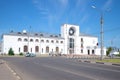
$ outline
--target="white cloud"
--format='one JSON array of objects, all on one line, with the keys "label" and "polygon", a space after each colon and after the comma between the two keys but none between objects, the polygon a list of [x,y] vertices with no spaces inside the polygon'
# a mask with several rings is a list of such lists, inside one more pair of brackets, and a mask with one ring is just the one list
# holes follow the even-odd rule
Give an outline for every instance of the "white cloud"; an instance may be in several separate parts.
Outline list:
[{"label": "white cloud", "polygon": [[33,0],[34,5],[35,4],[38,4],[40,2],[37,0]]},{"label": "white cloud", "polygon": [[90,27],[86,27],[85,31],[83,32],[86,34],[90,33],[91,32],[91,28]]},{"label": "white cloud", "polygon": [[102,9],[105,10],[109,8],[110,8],[111,4],[112,6],[113,0],[107,0],[103,6]]},{"label": "white cloud", "polygon": [[68,0],[59,0],[59,2],[63,5],[61,6],[66,6],[68,4]]},{"label": "white cloud", "polygon": [[84,0],[76,0],[76,7],[81,7],[79,6],[83,5],[81,6],[86,5],[87,2]]},{"label": "white cloud", "polygon": [[35,6],[35,8],[39,10],[40,15],[42,15],[42,17],[46,17],[49,13],[49,12],[46,6],[46,3],[41,0],[34,0],[32,1],[34,6]]},{"label": "white cloud", "polygon": [[82,24],[88,19],[88,15],[85,15],[81,18],[80,23]]}]

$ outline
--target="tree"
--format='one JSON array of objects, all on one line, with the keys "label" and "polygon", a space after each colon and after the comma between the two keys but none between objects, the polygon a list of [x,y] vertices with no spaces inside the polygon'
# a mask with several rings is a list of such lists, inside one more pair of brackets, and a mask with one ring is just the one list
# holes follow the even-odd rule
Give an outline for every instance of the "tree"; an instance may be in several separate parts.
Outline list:
[{"label": "tree", "polygon": [[21,53],[19,53],[20,56],[24,56],[23,55],[22,51]]},{"label": "tree", "polygon": [[109,55],[112,50],[112,47],[108,47],[106,52],[108,57],[108,55]]},{"label": "tree", "polygon": [[14,52],[11,47],[8,52],[8,55],[14,55]]}]

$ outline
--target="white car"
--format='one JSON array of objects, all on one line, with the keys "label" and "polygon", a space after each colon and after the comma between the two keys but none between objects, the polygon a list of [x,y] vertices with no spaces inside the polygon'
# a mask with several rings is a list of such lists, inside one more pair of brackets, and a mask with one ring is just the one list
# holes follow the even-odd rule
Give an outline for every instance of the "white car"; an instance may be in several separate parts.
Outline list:
[{"label": "white car", "polygon": [[26,53],[25,57],[35,57],[37,55],[34,53],[28,53],[30,52]]}]

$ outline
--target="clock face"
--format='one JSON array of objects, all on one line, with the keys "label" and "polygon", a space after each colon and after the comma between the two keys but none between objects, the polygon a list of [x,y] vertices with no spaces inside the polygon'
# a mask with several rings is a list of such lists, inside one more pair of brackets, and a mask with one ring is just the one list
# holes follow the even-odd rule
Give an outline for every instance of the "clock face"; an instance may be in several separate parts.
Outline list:
[{"label": "clock face", "polygon": [[69,31],[69,35],[74,35],[74,31],[75,32],[73,28],[70,28]]}]

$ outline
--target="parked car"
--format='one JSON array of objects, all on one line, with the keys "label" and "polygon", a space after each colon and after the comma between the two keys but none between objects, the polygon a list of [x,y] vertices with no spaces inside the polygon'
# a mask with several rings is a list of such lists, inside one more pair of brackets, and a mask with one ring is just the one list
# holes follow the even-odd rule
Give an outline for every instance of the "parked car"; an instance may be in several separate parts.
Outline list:
[{"label": "parked car", "polygon": [[113,58],[120,53],[117,51],[112,50],[109,55],[112,59]]},{"label": "parked car", "polygon": [[34,53],[27,53],[26,52],[25,57],[35,57],[37,55]]}]

